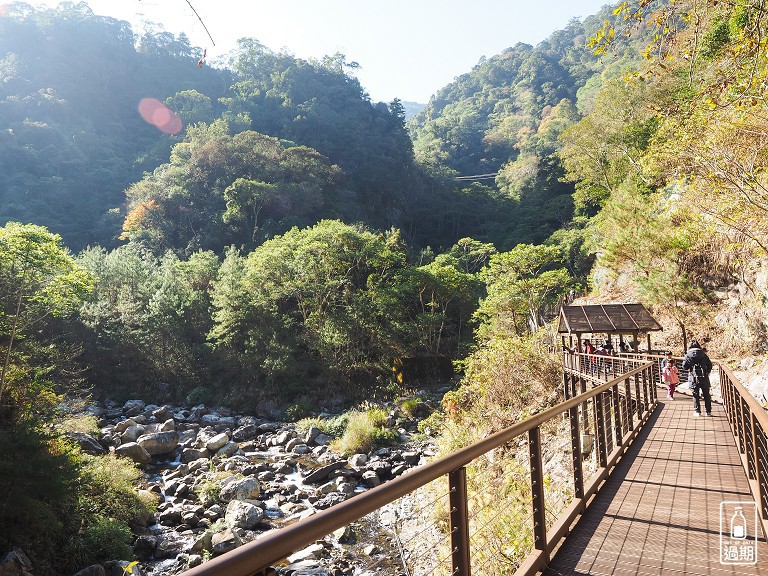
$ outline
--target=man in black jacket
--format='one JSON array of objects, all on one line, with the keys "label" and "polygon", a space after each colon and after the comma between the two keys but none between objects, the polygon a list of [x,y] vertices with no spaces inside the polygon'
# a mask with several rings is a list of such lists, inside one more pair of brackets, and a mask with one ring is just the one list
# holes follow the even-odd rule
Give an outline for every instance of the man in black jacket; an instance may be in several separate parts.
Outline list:
[{"label": "man in black jacket", "polygon": [[692,391],[694,407],[694,417],[700,416],[700,395],[703,396],[705,405],[706,415],[711,417],[711,406],[710,383],[709,377],[712,367],[712,362],[696,340],[692,340],[688,350],[685,355],[682,364],[682,368],[688,371],[688,381]]}]

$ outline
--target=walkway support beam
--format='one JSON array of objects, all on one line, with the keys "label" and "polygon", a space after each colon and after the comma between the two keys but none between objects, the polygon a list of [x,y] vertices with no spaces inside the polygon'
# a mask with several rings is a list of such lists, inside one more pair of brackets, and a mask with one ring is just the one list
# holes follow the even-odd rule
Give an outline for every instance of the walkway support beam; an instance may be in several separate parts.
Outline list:
[{"label": "walkway support beam", "polygon": [[469,519],[467,496],[466,468],[462,467],[449,473],[449,493],[452,560],[452,574],[459,576],[470,576],[471,569],[470,562]]}]

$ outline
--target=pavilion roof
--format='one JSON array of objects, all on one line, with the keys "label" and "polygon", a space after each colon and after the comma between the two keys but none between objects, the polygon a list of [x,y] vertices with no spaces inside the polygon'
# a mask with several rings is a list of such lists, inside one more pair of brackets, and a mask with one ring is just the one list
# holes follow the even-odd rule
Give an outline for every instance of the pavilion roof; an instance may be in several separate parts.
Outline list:
[{"label": "pavilion roof", "polygon": [[636,303],[627,304],[602,304],[561,306],[558,333],[582,334],[586,333],[627,334],[635,334],[642,332],[659,331],[663,329],[642,304]]}]

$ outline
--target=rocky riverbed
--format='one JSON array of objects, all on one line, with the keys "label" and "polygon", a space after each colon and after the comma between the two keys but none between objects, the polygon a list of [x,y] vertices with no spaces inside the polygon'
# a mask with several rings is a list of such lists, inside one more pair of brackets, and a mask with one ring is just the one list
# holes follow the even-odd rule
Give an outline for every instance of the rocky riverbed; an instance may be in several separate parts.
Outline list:
[{"label": "rocky riverbed", "polygon": [[[120,404],[108,403],[90,406],[86,412],[99,418],[100,435],[71,434],[85,452],[98,455],[112,451],[141,465],[146,480],[140,490],[158,503],[156,513],[136,535],[133,547],[138,564],[132,573],[159,576],[173,575],[247,543],[265,532],[309,516],[401,474],[425,461],[432,453],[429,444],[414,439],[415,422],[404,423],[395,409],[391,412],[389,424],[398,428],[401,443],[396,447],[378,449],[370,453],[343,457],[330,449],[331,438],[315,427],[299,434],[294,424],[202,406],[187,408],[147,404],[139,399]],[[392,554],[393,540],[364,523],[340,531],[292,556],[280,573],[300,575],[398,574],[397,553]],[[365,571],[378,554],[379,571]],[[120,562],[111,567],[115,576],[123,574]]]}]

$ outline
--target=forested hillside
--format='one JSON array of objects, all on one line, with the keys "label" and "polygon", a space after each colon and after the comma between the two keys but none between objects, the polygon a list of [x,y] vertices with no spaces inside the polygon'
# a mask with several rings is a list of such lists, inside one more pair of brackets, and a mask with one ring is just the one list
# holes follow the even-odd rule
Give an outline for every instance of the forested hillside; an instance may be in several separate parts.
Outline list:
[{"label": "forested hillside", "polygon": [[[596,301],[641,301],[664,325],[665,345],[680,351],[692,333],[718,355],[764,357],[768,344],[766,218],[766,9],[757,0],[679,2],[620,2],[554,33],[537,47],[514,43],[442,88],[407,122],[403,102],[372,103],[342,53],[311,62],[269,50],[256,39],[243,39],[227,61],[211,68],[182,35],[134,31],[125,23],[95,15],[83,4],[64,3],[56,10],[38,10],[20,2],[3,7],[0,25],[0,436],[3,491],[13,496],[0,506],[0,547],[34,550],[39,574],[62,574],[125,554],[132,527],[149,509],[128,485],[140,472],[115,460],[89,459],[56,431],[64,400],[142,398],[159,403],[224,405],[294,418],[365,401],[380,402],[429,384],[454,386],[428,425],[446,449],[465,444],[555,400],[557,364],[546,322],[571,288]],[[164,131],[141,118],[140,103],[148,98],[176,125]],[[22,494],[16,489],[33,468],[47,473]]]}]

